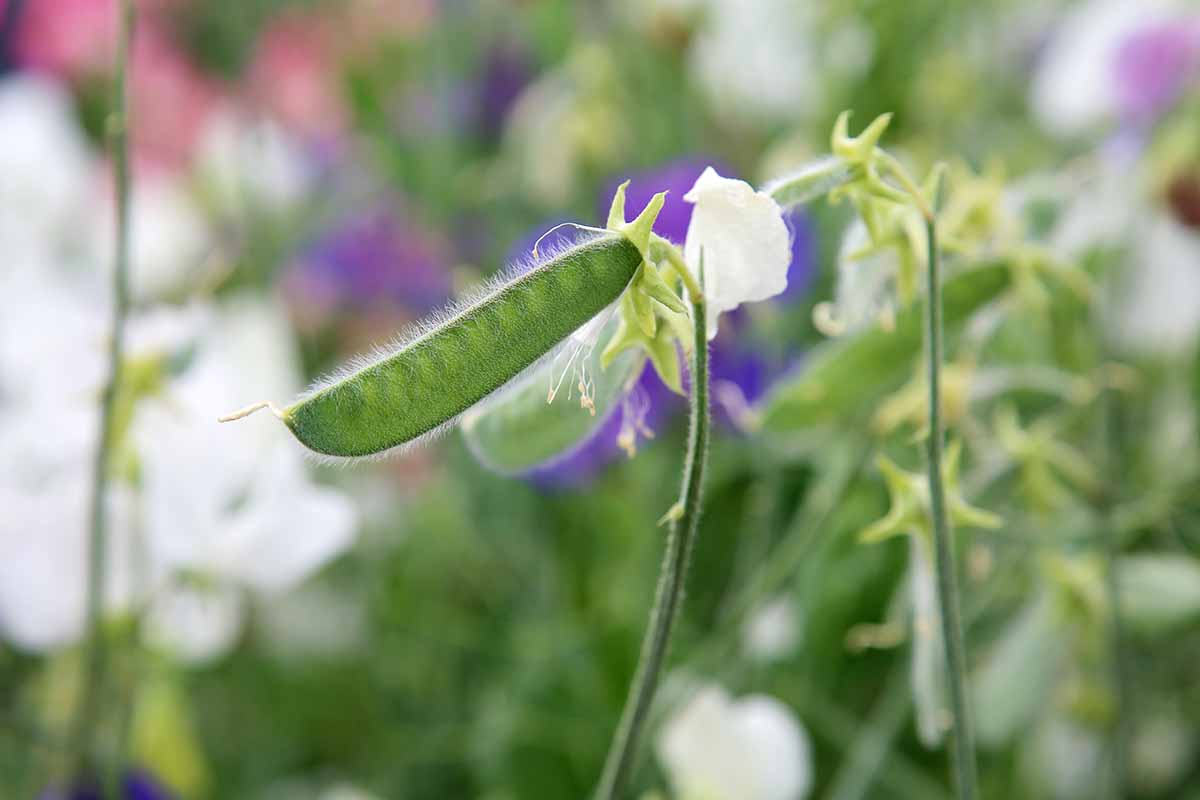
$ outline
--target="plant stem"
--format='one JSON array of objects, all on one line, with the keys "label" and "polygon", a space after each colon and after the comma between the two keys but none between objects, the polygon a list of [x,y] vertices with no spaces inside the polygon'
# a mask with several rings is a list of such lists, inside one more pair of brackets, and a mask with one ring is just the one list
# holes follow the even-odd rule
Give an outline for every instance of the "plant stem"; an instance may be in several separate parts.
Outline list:
[{"label": "plant stem", "polygon": [[[957,566],[946,512],[942,470],[943,430],[941,412],[940,372],[943,355],[942,332],[942,306],[940,264],[935,218],[931,214],[926,220],[928,260],[928,282],[926,343],[928,370],[928,416],[927,461],[931,512],[935,547],[938,594],[953,718],[953,761],[957,797],[961,800],[973,800],[977,793],[977,776],[971,723],[967,700],[965,652],[957,580]],[[941,192],[940,179],[933,203],[936,209]]]},{"label": "plant stem", "polygon": [[[1102,381],[1099,399],[1101,406],[1101,447],[1104,478],[1097,505],[1102,521],[1102,551],[1105,579],[1105,592],[1108,603],[1107,636],[1111,688],[1114,698],[1113,720],[1109,736],[1110,783],[1108,797],[1121,798],[1126,795],[1132,685],[1126,658],[1126,637],[1122,621],[1123,615],[1119,582],[1118,559],[1121,549],[1121,534],[1114,512],[1114,507],[1120,495],[1121,465],[1117,455],[1122,437],[1122,419],[1116,391],[1107,381]],[[1097,337],[1101,344],[1101,358],[1104,365],[1116,363],[1103,330]],[[1112,304],[1113,282],[1110,278],[1106,286],[1106,304]]]},{"label": "plant stem", "polygon": [[696,536],[702,505],[702,492],[709,440],[708,354],[705,305],[702,297],[692,295],[694,330],[690,424],[679,506],[682,510],[670,523],[660,575],[638,666],[618,728],[614,736],[595,797],[599,800],[614,800],[620,797],[629,776],[666,656],[673,628],[681,610],[688,564]]},{"label": "plant stem", "polygon": [[120,385],[124,343],[124,331],[129,302],[128,273],[129,252],[130,180],[128,131],[128,64],[134,18],[132,0],[122,0],[118,10],[119,15],[112,111],[106,122],[106,132],[110,140],[113,161],[116,229],[113,277],[113,321],[108,356],[108,376],[102,395],[100,436],[94,459],[90,511],[89,554],[86,599],[87,630],[83,657],[81,686],[69,740],[74,779],[92,770],[92,748],[106,659],[103,617],[107,547],[107,515],[105,503],[109,463],[113,449],[115,399]]}]

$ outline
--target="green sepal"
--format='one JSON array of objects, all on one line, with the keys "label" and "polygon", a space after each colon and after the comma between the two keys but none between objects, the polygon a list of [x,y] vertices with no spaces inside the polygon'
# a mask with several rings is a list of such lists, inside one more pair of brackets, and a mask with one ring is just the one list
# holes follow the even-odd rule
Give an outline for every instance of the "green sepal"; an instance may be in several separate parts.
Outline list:
[{"label": "green sepal", "polygon": [[622,302],[624,307],[627,303],[628,311],[637,322],[640,329],[644,335],[653,338],[657,332],[657,321],[649,297],[643,289],[644,283],[643,277],[646,273],[647,264],[643,262],[635,276],[631,286],[625,293]]}]

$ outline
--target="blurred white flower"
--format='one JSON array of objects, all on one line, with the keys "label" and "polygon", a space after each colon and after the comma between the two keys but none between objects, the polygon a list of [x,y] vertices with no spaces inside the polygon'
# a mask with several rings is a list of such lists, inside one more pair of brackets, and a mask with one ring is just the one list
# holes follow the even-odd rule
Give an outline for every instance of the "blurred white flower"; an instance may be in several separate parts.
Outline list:
[{"label": "blurred white flower", "polygon": [[94,170],[83,133],[75,119],[68,92],[49,78],[21,74],[0,80],[0,210],[0,249],[4,254],[4,263],[0,270],[26,269],[48,256],[77,222],[85,206]]},{"label": "blurred white flower", "polygon": [[345,783],[339,783],[325,790],[320,796],[320,800],[377,800],[376,796],[369,793],[351,784]]},{"label": "blurred white flower", "polygon": [[1081,135],[1109,121],[1118,113],[1120,99],[1116,72],[1119,49],[1133,33],[1169,19],[1171,10],[1181,4],[1165,0],[1143,0],[1139,2],[1124,0],[1094,0],[1072,7],[1060,21],[1040,60],[1032,80],[1030,100],[1034,116],[1051,134],[1064,137]]},{"label": "blurred white flower", "polygon": [[1104,736],[1097,730],[1086,727],[1063,716],[1054,715],[1038,726],[1024,740],[1027,747],[1022,766],[1029,782],[1046,790],[1037,796],[1051,797],[1057,800],[1080,800],[1101,796],[1101,788],[1108,772],[1104,760],[1107,749]]},{"label": "blurred white flower", "polygon": [[858,255],[870,245],[869,231],[861,219],[856,218],[847,228],[843,236],[838,256],[837,279],[832,303],[819,305],[825,316],[818,316],[821,331],[829,335],[837,335],[858,330],[875,324],[893,309],[896,295],[896,281],[900,266],[895,248],[882,248],[865,255]]},{"label": "blurred white flower", "polygon": [[1171,355],[1186,354],[1196,347],[1200,331],[1200,286],[1200,237],[1168,216],[1162,215],[1144,222],[1140,226],[1123,285],[1117,293],[1110,329],[1117,343],[1130,351]]},{"label": "blurred white flower", "polygon": [[210,661],[233,648],[241,631],[245,609],[245,600],[238,588],[230,584],[183,578],[167,582],[156,589],[143,620],[143,635],[148,643],[169,652],[183,662],[196,664]]},{"label": "blurred white flower", "polygon": [[755,191],[747,182],[722,177],[712,167],[707,167],[683,199],[695,205],[686,236],[684,258],[694,271],[698,269],[703,250],[703,279],[708,318],[708,334],[710,339],[716,335],[719,314],[733,309],[743,303],[765,300],[780,293],[786,288],[788,268],[791,260],[790,235],[778,204],[767,194]]},{"label": "blurred white flower", "polygon": [[910,551],[909,565],[910,593],[912,608],[912,634],[910,679],[915,707],[918,737],[926,747],[933,748],[940,742],[948,727],[951,718],[947,707],[945,654],[933,559],[929,543],[918,535],[909,535]]},{"label": "blurred white flower", "polygon": [[752,122],[798,119],[814,109],[820,101],[821,82],[812,78],[819,73],[809,10],[804,5],[784,0],[708,0],[705,4],[704,24],[693,45],[691,64],[700,84],[710,96],[713,106],[721,110],[721,115],[736,119],[749,117]]},{"label": "blurred white flower", "polygon": [[[91,484],[83,472],[73,472],[44,482],[34,489],[0,485],[0,617],[0,637],[26,651],[40,652],[71,645],[82,636],[85,624],[85,596],[88,548],[87,544]],[[105,608],[110,612],[126,610],[134,599],[132,550],[131,546],[132,498],[127,488],[117,486],[107,496],[111,533],[106,554]]]},{"label": "blurred white flower", "polygon": [[1059,676],[1064,644],[1050,593],[1043,590],[1012,620],[985,653],[970,683],[977,715],[976,728],[978,739],[983,747],[1002,747],[1023,733],[1046,707]]},{"label": "blurred white flower", "polygon": [[686,704],[664,723],[656,743],[656,752],[670,779],[679,800],[795,800],[809,793],[813,782],[811,748],[807,734],[789,707],[774,698],[763,695],[749,695],[735,701],[720,686],[702,685]]},{"label": "blurred white flower", "polygon": [[[130,287],[134,297],[139,300],[160,299],[172,292],[186,288],[200,273],[212,243],[207,225],[184,184],[174,177],[159,174],[147,176],[135,182],[131,194]],[[106,189],[104,200],[104,212],[92,216],[90,251],[106,271],[111,270],[111,254],[114,249],[114,214],[112,192]]]},{"label": "blurred white flower", "polygon": [[174,647],[182,657],[195,661],[219,657],[231,646],[241,621],[243,603],[224,596],[235,587],[265,593],[281,592],[299,583],[350,546],[356,526],[356,513],[350,500],[339,491],[311,482],[300,451],[268,425],[219,426],[214,417],[246,395],[287,396],[297,390],[296,359],[282,310],[272,305],[236,302],[219,316],[189,369],[165,389],[161,397],[145,402],[139,410],[132,432],[141,462],[147,548],[152,567],[168,586],[160,606],[152,610],[154,641]]},{"label": "blurred white flower", "polygon": [[772,661],[785,657],[795,650],[801,638],[803,624],[792,603],[787,597],[780,597],[756,609],[749,617],[742,632],[744,649],[751,657],[763,661]]},{"label": "blurred white flower", "polygon": [[199,176],[222,212],[234,214],[265,209],[272,211],[282,210],[297,202],[308,188],[311,174],[301,146],[286,130],[269,118],[251,116],[231,108],[225,108],[211,115],[197,146],[196,167]]},{"label": "blurred white flower", "polygon": [[284,659],[328,658],[357,651],[367,640],[366,611],[362,598],[358,593],[340,588],[336,589],[318,581],[313,581],[281,594],[264,598],[260,608],[261,628],[265,642],[276,655]]}]

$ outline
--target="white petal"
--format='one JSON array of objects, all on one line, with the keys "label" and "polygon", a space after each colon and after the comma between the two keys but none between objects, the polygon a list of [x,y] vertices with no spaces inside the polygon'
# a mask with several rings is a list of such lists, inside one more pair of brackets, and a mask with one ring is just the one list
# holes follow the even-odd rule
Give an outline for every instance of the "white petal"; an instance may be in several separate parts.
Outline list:
[{"label": "white petal", "polygon": [[792,603],[787,597],[781,597],[764,605],[753,612],[743,630],[743,647],[750,656],[760,661],[772,661],[782,658],[792,652],[798,644],[802,632],[803,622],[798,616]]},{"label": "white petal", "polygon": [[1129,269],[1114,303],[1112,333],[1118,344],[1127,350],[1145,354],[1183,355],[1190,352],[1200,338],[1200,282],[1200,236],[1169,218],[1164,216],[1144,222],[1135,249],[1135,257],[1129,261]]},{"label": "white petal", "polygon": [[942,740],[949,717],[946,702],[945,654],[941,630],[941,622],[932,556],[925,541],[915,535],[910,537],[910,587],[913,619],[911,681],[917,720],[918,736],[926,747],[933,748]]},{"label": "white petal", "polygon": [[197,664],[210,662],[225,655],[234,646],[241,628],[244,614],[243,599],[235,588],[226,584],[206,586],[178,585],[165,586],[154,599],[144,619],[145,636],[151,645],[164,649],[185,662]]},{"label": "white petal", "polygon": [[701,250],[704,255],[704,290],[708,311],[708,333],[710,339],[716,335],[718,315],[743,303],[765,300],[785,290],[791,255],[789,233],[779,205],[766,194],[756,191],[746,182],[722,177],[709,166],[683,198],[695,206],[688,230],[684,251],[687,263],[696,271],[699,267]]},{"label": "white petal", "polygon": [[[84,626],[88,541],[89,475],[82,472],[47,483],[37,489],[0,487],[0,583],[0,635],[22,649],[41,652],[69,645],[79,640]],[[131,497],[126,487],[115,487],[107,499],[109,530],[105,587],[105,609],[110,612],[127,609],[132,596]]]},{"label": "white petal", "polygon": [[0,266],[0,272],[26,257],[44,254],[74,225],[85,210],[92,169],[86,140],[72,110],[70,96],[64,88],[48,78],[20,73],[0,81],[0,206],[6,213],[0,214],[0,244],[4,253],[4,264]]},{"label": "white petal", "polygon": [[1116,111],[1117,101],[1114,83],[1115,58],[1122,41],[1134,31],[1162,17],[1161,2],[1128,2],[1124,0],[1094,0],[1074,7],[1060,22],[1058,30],[1041,58],[1032,82],[1030,100],[1035,118],[1052,134],[1063,137],[1080,135],[1110,118]]},{"label": "white petal", "polygon": [[357,524],[357,514],[350,499],[339,491],[312,483],[307,477],[302,457],[288,444],[275,449],[268,465],[261,469],[252,490],[251,500],[230,526],[229,539],[233,544],[222,571],[261,591],[278,592],[294,586],[346,550],[353,541]]},{"label": "white petal", "polygon": [[310,173],[301,148],[283,128],[268,118],[258,118],[226,108],[211,115],[197,147],[197,168],[201,178],[211,189],[222,211],[228,213],[243,212],[254,203],[272,210],[285,209],[299,200],[309,184]]},{"label": "white petal", "polygon": [[811,748],[807,735],[788,706],[766,695],[751,695],[734,702],[720,686],[707,685],[700,688],[685,706],[665,723],[657,741],[657,754],[667,771],[678,797],[718,800],[795,800],[807,794],[812,784]]}]

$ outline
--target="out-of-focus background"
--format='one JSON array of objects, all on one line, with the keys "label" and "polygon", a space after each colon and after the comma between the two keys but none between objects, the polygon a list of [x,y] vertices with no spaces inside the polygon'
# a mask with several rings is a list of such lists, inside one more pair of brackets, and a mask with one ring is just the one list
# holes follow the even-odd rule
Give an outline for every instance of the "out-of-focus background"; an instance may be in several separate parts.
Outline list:
[{"label": "out-of-focus background", "polygon": [[[635,664],[664,538],[655,522],[675,499],[686,407],[649,373],[591,436],[560,457],[500,474],[459,431],[405,456],[339,468],[314,466],[269,414],[218,427],[215,416],[260,399],[287,401],[319,374],[390,336],[529,252],[537,237],[562,220],[601,225],[616,183],[631,177],[631,208],[670,189],[658,232],[682,242],[691,209],[681,198],[707,164],[757,186],[826,152],[837,112],[853,108],[852,129],[893,111],[885,143],[920,175],[937,159],[951,162],[964,235],[1025,242],[967,255],[1009,265],[1011,302],[973,310],[964,338],[989,344],[950,352],[951,436],[964,444],[961,496],[1005,519],[997,531],[960,530],[972,689],[985,798],[1200,797],[1200,445],[1197,434],[1200,369],[1200,11],[1190,2],[655,0],[338,0],[140,0],[130,63],[133,305],[111,486],[102,746],[134,798],[580,798],[594,785]],[[707,503],[672,661],[634,782],[636,796],[703,800],[949,797],[940,658],[919,537],[863,543],[857,535],[890,508],[877,454],[919,471],[920,359],[854,362],[807,423],[772,430],[764,412],[842,332],[820,318],[868,307],[886,330],[895,311],[846,254],[848,206],[822,202],[789,215],[794,250],[787,293],[724,321],[713,351],[716,429]],[[110,316],[114,177],[105,139],[117,19],[114,0],[6,0],[0,19],[0,797],[61,796],[68,719],[78,699],[88,504]]]}]

